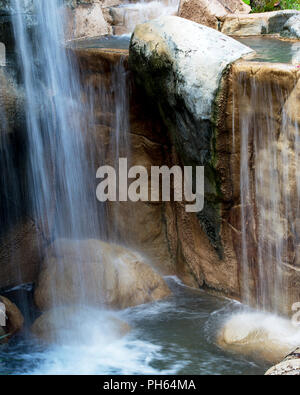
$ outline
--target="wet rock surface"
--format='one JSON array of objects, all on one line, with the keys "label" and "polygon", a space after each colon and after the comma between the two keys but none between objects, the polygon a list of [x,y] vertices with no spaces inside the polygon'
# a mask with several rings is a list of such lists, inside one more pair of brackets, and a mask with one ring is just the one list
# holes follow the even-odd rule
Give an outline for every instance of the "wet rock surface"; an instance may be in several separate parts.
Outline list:
[{"label": "wet rock surface", "polygon": [[278,11],[246,15],[229,15],[225,20],[220,30],[225,34],[233,36],[250,36],[270,34],[271,35],[281,35],[287,37],[296,39],[299,38],[298,24],[300,12],[295,10],[286,10],[282,11]]},{"label": "wet rock surface", "polygon": [[298,348],[287,356],[283,361],[269,369],[266,373],[266,375],[271,376],[295,376],[300,375],[300,348]]}]

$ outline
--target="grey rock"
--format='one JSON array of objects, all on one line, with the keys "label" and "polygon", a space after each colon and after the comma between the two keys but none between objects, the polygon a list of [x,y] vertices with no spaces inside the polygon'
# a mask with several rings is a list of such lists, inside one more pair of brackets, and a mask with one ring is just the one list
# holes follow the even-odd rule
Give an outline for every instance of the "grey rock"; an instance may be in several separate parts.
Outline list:
[{"label": "grey rock", "polygon": [[297,15],[295,15],[290,18],[284,25],[282,30],[281,33],[282,36],[292,38],[296,38],[300,39],[300,13]]}]

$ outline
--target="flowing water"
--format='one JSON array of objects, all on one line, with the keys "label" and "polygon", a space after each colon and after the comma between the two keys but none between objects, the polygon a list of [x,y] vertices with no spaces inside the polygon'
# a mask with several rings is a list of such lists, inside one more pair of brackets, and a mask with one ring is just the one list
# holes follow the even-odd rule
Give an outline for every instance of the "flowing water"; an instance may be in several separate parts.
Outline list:
[{"label": "flowing water", "polygon": [[[299,163],[298,152],[299,132],[297,123],[291,109],[291,102],[287,102],[288,94],[288,88],[283,84],[278,83],[275,78],[268,81],[261,80],[254,74],[240,73],[235,84],[234,103],[239,103],[237,122],[241,134],[240,147],[241,153],[240,176],[242,249],[244,302],[253,305],[268,311],[282,312],[284,307],[289,305],[289,292],[293,293],[292,286],[288,281],[287,270],[297,261],[298,257],[293,255],[294,247],[298,240],[299,190],[298,170]],[[297,78],[292,82],[296,86]],[[234,136],[238,133],[233,129]]]},{"label": "flowing water", "polygon": [[[48,347],[43,347],[32,340],[21,338],[17,339],[6,348],[0,349],[0,374],[75,374],[143,374],[251,374],[263,374],[269,365],[223,351],[215,343],[216,334],[223,323],[231,314],[244,311],[244,307],[238,303],[208,295],[204,292],[194,290],[184,286],[175,278],[170,278],[166,279],[173,292],[173,296],[163,301],[136,307],[115,314],[120,318],[128,322],[132,326],[132,331],[122,339],[112,339],[109,328],[104,326],[105,320],[105,312],[94,310],[92,315],[86,321],[81,323],[83,332],[88,331],[89,336],[81,336],[82,342],[78,344],[78,327],[74,328],[74,332],[69,333],[69,341],[61,345],[52,345]],[[82,318],[79,314],[78,319]]]}]

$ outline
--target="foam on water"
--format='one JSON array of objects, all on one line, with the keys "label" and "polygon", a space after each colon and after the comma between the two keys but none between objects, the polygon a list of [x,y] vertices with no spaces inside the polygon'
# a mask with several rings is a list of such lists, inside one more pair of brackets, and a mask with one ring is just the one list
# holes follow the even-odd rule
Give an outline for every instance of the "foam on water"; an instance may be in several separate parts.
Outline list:
[{"label": "foam on water", "polygon": [[226,349],[250,355],[272,362],[277,363],[296,348],[300,345],[300,328],[294,325],[291,320],[269,313],[253,311],[254,312],[244,311],[233,315],[225,321],[224,325],[219,335],[218,341],[220,345]]}]

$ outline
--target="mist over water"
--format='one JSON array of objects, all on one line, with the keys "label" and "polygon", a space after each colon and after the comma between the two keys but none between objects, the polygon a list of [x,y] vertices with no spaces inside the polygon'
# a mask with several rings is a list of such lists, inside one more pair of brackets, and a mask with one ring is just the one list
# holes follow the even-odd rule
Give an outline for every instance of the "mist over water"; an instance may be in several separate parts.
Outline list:
[{"label": "mist over water", "polygon": [[[104,325],[108,313],[100,310],[94,310],[92,315],[87,317],[79,313],[76,319],[80,320],[82,327],[74,326],[74,330],[69,332],[68,341],[47,346],[36,344],[33,340],[25,342],[20,341],[9,345],[9,362],[7,358],[7,350],[0,353],[0,368],[1,374],[111,374],[231,374],[261,374],[267,369],[269,365],[226,352],[221,349],[215,344],[218,331],[231,314],[243,312],[245,308],[240,303],[217,298],[202,291],[192,289],[183,285],[177,278],[171,277],[166,279],[174,294],[166,300],[139,306],[114,313],[115,317],[128,322],[132,329],[124,338],[114,338],[109,324]],[[78,335],[82,342],[77,341]],[[82,318],[86,319],[85,323]]]}]

